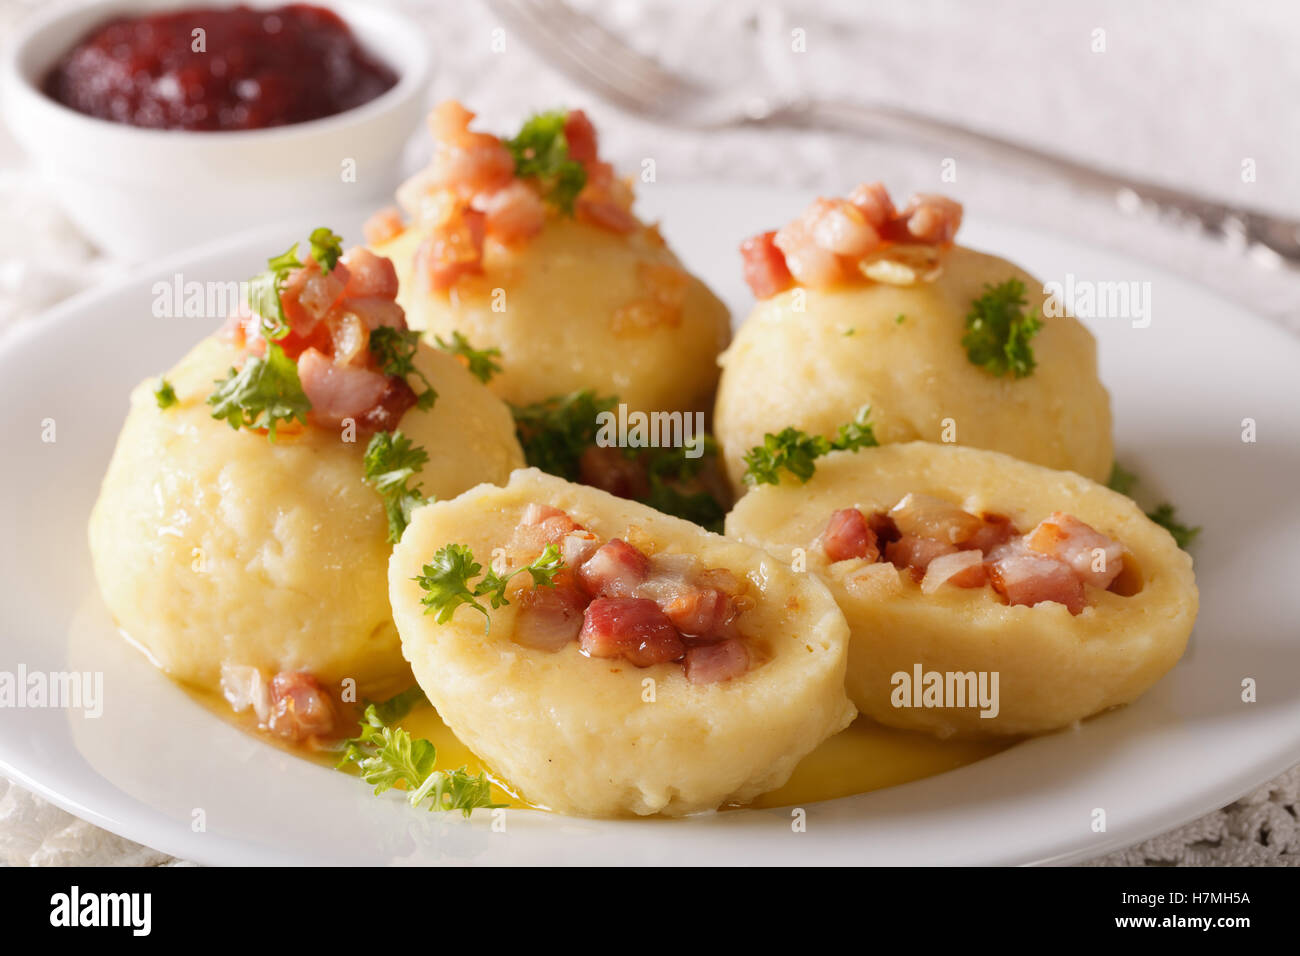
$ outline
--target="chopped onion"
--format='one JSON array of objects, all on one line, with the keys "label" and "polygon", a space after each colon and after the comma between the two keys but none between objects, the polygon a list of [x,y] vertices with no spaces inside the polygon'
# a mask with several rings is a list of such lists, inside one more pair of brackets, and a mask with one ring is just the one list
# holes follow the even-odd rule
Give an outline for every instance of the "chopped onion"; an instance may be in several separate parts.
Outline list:
[{"label": "chopped onion", "polygon": [[983,554],[977,550],[966,550],[939,556],[930,561],[920,586],[923,593],[928,594],[934,593],[942,584],[963,571],[983,563]]}]

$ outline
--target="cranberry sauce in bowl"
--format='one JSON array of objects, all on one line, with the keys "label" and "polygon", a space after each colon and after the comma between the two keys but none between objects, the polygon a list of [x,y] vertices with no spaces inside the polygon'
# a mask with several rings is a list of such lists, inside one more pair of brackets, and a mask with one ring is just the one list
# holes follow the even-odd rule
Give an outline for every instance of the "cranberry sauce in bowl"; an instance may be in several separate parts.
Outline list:
[{"label": "cranberry sauce in bowl", "polygon": [[64,105],[92,117],[143,128],[202,131],[251,130],[305,122],[341,113],[375,99],[397,85],[397,73],[361,47],[348,25],[332,11],[304,3],[273,8],[199,7],[111,19],[100,24],[57,61],[43,81],[44,93]]}]

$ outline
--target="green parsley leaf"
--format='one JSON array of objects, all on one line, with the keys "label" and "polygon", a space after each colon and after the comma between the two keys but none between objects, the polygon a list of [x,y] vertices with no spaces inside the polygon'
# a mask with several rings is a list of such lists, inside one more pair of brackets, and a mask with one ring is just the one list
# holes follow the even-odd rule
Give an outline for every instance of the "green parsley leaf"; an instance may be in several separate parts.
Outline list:
[{"label": "green parsley leaf", "polygon": [[744,477],[745,482],[752,485],[779,484],[782,470],[787,471],[806,484],[816,471],[815,459],[837,450],[856,451],[862,448],[879,445],[872,426],[869,422],[870,406],[863,406],[851,423],[840,426],[834,439],[828,439],[821,435],[812,436],[790,425],[777,434],[767,433],[763,445],[754,447],[742,457],[747,467]]},{"label": "green parsley leaf", "polygon": [[425,501],[418,482],[411,488],[409,482],[429,460],[428,453],[421,447],[414,444],[398,430],[391,432],[378,432],[373,435],[367,447],[364,458],[364,480],[377,491],[383,501],[389,529],[388,542],[396,544],[409,523],[412,512]]},{"label": "green parsley leaf", "polygon": [[1011,278],[995,287],[986,283],[984,294],[973,301],[966,319],[966,331],[961,341],[970,361],[996,376],[1011,375],[1016,378],[1028,376],[1037,367],[1030,340],[1044,325],[1034,309],[1023,311],[1027,303],[1025,286],[1019,279]]},{"label": "green parsley leaf", "polygon": [[403,692],[392,697],[385,701],[373,703],[376,715],[382,723],[391,724],[407,716],[414,707],[428,702],[427,697],[421,687],[417,684]]},{"label": "green parsley leaf", "polygon": [[1136,474],[1125,469],[1115,462],[1108,480],[1107,485],[1110,489],[1127,496],[1132,496],[1132,492],[1137,482]]},{"label": "green parsley leaf", "polygon": [[530,564],[502,575],[490,568],[477,583],[470,584],[484,570],[466,545],[448,544],[439,550],[415,579],[426,593],[421,600],[426,608],[425,614],[432,613],[439,625],[450,621],[456,609],[462,605],[467,605],[482,613],[485,619],[485,634],[489,633],[491,620],[488,610],[476,599],[487,596],[493,610],[510,603],[505,594],[508,583],[515,575],[527,571],[535,587],[554,586],[554,576],[565,566],[556,545],[551,544]]},{"label": "green parsley leaf", "polygon": [[492,347],[481,350],[474,349],[460,331],[453,331],[451,343],[446,342],[440,337],[434,336],[437,347],[450,354],[464,358],[469,371],[485,384],[497,373],[502,370],[501,365],[494,361],[494,357],[500,357],[502,353],[499,349]]},{"label": "green parsley leaf", "polygon": [[414,364],[413,360],[418,348],[420,333],[416,330],[381,326],[370,332],[369,347],[384,375],[408,378],[411,374],[416,376],[425,384],[425,390],[417,395],[417,407],[423,410],[431,409],[438,395],[427,378]]},{"label": "green parsley leaf", "polygon": [[364,781],[373,785],[376,796],[399,785],[407,791],[409,804],[415,808],[428,801],[430,811],[460,810],[467,818],[474,809],[505,806],[492,802],[490,783],[484,774],[470,775],[464,766],[452,771],[436,770],[437,751],[429,740],[412,737],[407,731],[389,724],[404,715],[425,697],[417,687],[385,702],[366,706],[357,736],[344,742],[337,768],[354,765]]},{"label": "green parsley leaf", "polygon": [[524,406],[511,406],[518,436],[528,465],[569,480],[576,480],[579,475],[579,461],[584,451],[593,444],[598,430],[597,416],[600,412],[613,410],[619,402],[617,396],[598,398],[592,390],[582,390],[565,395],[553,397]]},{"label": "green parsley leaf", "polygon": [[900,313],[895,319],[895,324],[901,325],[906,319],[906,314]]},{"label": "green parsley leaf", "polygon": [[320,267],[322,274],[328,274],[333,270],[342,254],[342,237],[336,234],[329,227],[318,227],[309,235],[310,254]]},{"label": "green parsley leaf", "polygon": [[265,356],[250,355],[241,370],[232,367],[225,380],[216,380],[217,388],[206,401],[214,407],[212,418],[228,421],[232,428],[267,428],[270,440],[275,441],[277,424],[282,421],[296,420],[304,424],[311,405],[301,386],[296,365],[275,342],[268,342]]},{"label": "green parsley leaf", "polygon": [[178,403],[178,399],[175,393],[173,385],[164,377],[160,377],[157,385],[153,392],[159,409],[166,409]]},{"label": "green parsley leaf", "polygon": [[564,133],[567,111],[557,110],[536,114],[528,119],[516,136],[504,142],[515,161],[515,175],[522,179],[535,178],[541,188],[543,198],[565,214],[572,215],[576,198],[586,184],[586,170],[580,162],[570,159],[568,143]]},{"label": "green parsley leaf", "polygon": [[839,427],[836,438],[831,441],[831,450],[843,450],[856,451],[865,447],[875,447],[879,444],[874,434],[874,427],[869,423],[870,411],[870,405],[864,405],[859,411],[852,422]]},{"label": "green parsley leaf", "polygon": [[268,269],[249,280],[248,303],[251,310],[260,317],[264,337],[273,341],[284,338],[290,332],[283,307],[281,296],[288,273],[302,266],[297,254],[297,242],[285,252],[268,260]]},{"label": "green parsley leaf", "polygon": [[822,436],[811,436],[789,425],[779,433],[766,433],[762,446],[754,447],[742,457],[747,467],[743,480],[752,485],[778,484],[780,480],[780,471],[784,469],[804,482],[808,481],[815,472],[815,459],[831,451],[829,440]]},{"label": "green parsley leaf", "polygon": [[1147,513],[1147,517],[1170,532],[1179,548],[1187,551],[1203,529],[1198,526],[1192,527],[1178,521],[1176,515],[1176,509],[1169,503],[1160,504],[1154,511]]}]

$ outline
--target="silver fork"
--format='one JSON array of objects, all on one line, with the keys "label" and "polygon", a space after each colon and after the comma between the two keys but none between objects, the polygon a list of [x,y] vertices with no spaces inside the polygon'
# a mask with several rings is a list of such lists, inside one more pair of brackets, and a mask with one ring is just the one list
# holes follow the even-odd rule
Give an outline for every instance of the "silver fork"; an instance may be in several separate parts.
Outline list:
[{"label": "silver fork", "polygon": [[1126,213],[1142,212],[1172,222],[1194,222],[1207,232],[1253,249],[1270,250],[1257,260],[1300,267],[1300,221],[1215,201],[1181,190],[1107,172],[1036,147],[984,134],[968,127],[885,106],[825,100],[777,98],[710,89],[668,71],[560,0],[486,0],[487,6],[543,57],[573,80],[624,111],[682,127],[713,130],[743,126],[828,129],[904,141],[979,158],[1035,174],[1053,176],[1079,188],[1111,199]]}]

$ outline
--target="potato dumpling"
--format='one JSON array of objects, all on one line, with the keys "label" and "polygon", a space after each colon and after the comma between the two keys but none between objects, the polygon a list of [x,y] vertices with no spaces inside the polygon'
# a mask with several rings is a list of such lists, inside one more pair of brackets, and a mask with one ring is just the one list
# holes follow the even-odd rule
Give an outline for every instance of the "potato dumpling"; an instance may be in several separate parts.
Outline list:
[{"label": "potato dumpling", "polygon": [[941,253],[942,271],[937,278],[904,286],[862,282],[821,289],[789,288],[759,302],[719,361],[723,368],[713,425],[736,493],[743,493],[744,453],[787,426],[830,437],[866,404],[881,444],[915,440],[944,441],[1003,452],[1025,460],[1105,481],[1113,458],[1109,395],[1098,379],[1095,341],[1074,317],[1046,315],[1042,329],[1030,340],[1037,366],[1026,378],[998,377],[971,362],[962,344],[966,315],[986,287],[1014,278],[1024,283],[1028,305],[1043,315],[1042,283],[1004,259],[956,246]]},{"label": "potato dumpling", "polygon": [[718,380],[717,356],[730,339],[730,318],[726,307],[699,280],[687,273],[653,229],[643,227],[624,237],[575,220],[552,219],[539,234],[517,249],[487,242],[484,275],[463,278],[450,292],[426,291],[412,269],[416,250],[425,237],[416,228],[373,248],[381,255],[391,257],[398,269],[402,292],[398,294],[411,326],[447,340],[459,330],[476,349],[498,348],[502,370],[489,383],[494,392],[513,404],[525,404],[588,387],[601,395],[616,395],[633,410],[708,410]]},{"label": "potato dumpling", "polygon": [[[806,486],[790,480],[757,488],[739,502],[726,521],[727,535],[766,549],[782,561],[806,553],[807,569],[826,580],[849,621],[852,634],[847,681],[848,693],[862,712],[887,725],[948,735],[1017,735],[1047,731],[1135,699],[1172,667],[1182,654],[1197,614],[1198,598],[1190,557],[1128,498],[1076,474],[1051,470],[990,451],[914,442],[828,455]],[[1076,581],[1074,613],[1062,603],[1006,604],[998,588],[1009,588],[1015,600],[1024,600],[1013,582],[984,583],[978,549],[973,557],[975,582],[932,582],[928,569],[921,583],[890,561],[900,559],[899,546],[869,536],[890,559],[852,558],[831,562],[841,541],[830,517],[845,508],[894,526],[891,536],[933,519],[944,503],[966,512],[982,535],[1004,517],[1041,547],[1040,534],[1058,540],[1074,519],[1098,534],[1094,540],[1080,530],[1085,547],[1073,567],[1085,577],[1110,563],[1109,590]],[[895,690],[907,684],[893,675],[913,675],[920,672],[998,674],[997,716],[980,717],[980,708],[896,706]],[[991,538],[985,560],[1017,551],[996,550],[1007,534]],[[945,561],[964,563],[971,552],[936,546],[936,551],[956,554]]]},{"label": "potato dumpling", "polygon": [[[388,528],[381,499],[363,480],[364,433],[353,444],[340,441],[340,433],[309,425],[295,430],[282,425],[273,444],[264,433],[231,427],[213,418],[207,400],[217,380],[242,361],[243,351],[214,336],[202,341],[167,374],[179,401],[161,410],[154,397],[155,379],[132,391],[130,409],[90,521],[89,534],[95,572],[106,603],[124,633],[173,678],[203,689],[217,690],[223,664],[254,666],[268,673],[306,670],[328,685],[351,676],[364,689],[409,680],[387,599]],[[449,497],[483,481],[502,481],[523,462],[508,409],[452,357],[421,346],[414,361],[440,394],[432,410],[409,409],[399,423],[402,432],[431,453],[418,478],[425,496]]]},{"label": "potato dumpling", "polygon": [[609,163],[599,160],[595,128],[581,110],[534,115],[513,140],[468,128],[474,115],[453,100],[438,104],[429,121],[437,145],[431,165],[403,185],[396,195],[402,208],[380,211],[367,225],[367,239],[375,251],[394,260],[401,281],[400,302],[411,326],[450,343],[458,331],[474,349],[499,349],[501,370],[489,383],[495,394],[519,406],[584,389],[619,397],[633,411],[708,411],[717,385],[717,356],[730,339],[730,316],[724,304],[682,266],[654,227],[634,216],[631,180],[619,178]]},{"label": "potato dumpling", "polygon": [[[765,553],[634,503],[530,469],[515,472],[505,488],[483,486],[419,510],[391,559],[390,597],[403,648],[418,681],[451,730],[526,800],[556,811],[591,816],[662,813],[676,816],[746,801],[785,782],[800,759],[851,721],[854,713],[843,686],[848,627],[823,584],[811,575],[797,575]],[[652,591],[685,563],[733,580],[740,612],[734,619],[751,658],[736,676],[704,682],[675,659],[670,651],[644,667],[629,657],[612,657],[587,643],[600,605],[641,602],[658,614],[650,598],[584,598],[571,632],[546,648],[523,635],[530,594],[553,595],[562,588],[591,587],[594,571],[608,555],[635,554],[655,568],[646,580]],[[488,634],[483,616],[461,605],[444,625],[420,603],[429,590],[415,579],[445,545],[462,544],[485,563],[495,549],[509,546],[521,530],[548,528],[559,522],[568,583],[533,588],[523,572],[509,604],[492,611]],[[639,630],[627,653],[643,653],[652,641]],[[572,546],[585,543],[597,551],[573,556]],[[618,640],[631,633],[630,625],[613,635]]]}]

